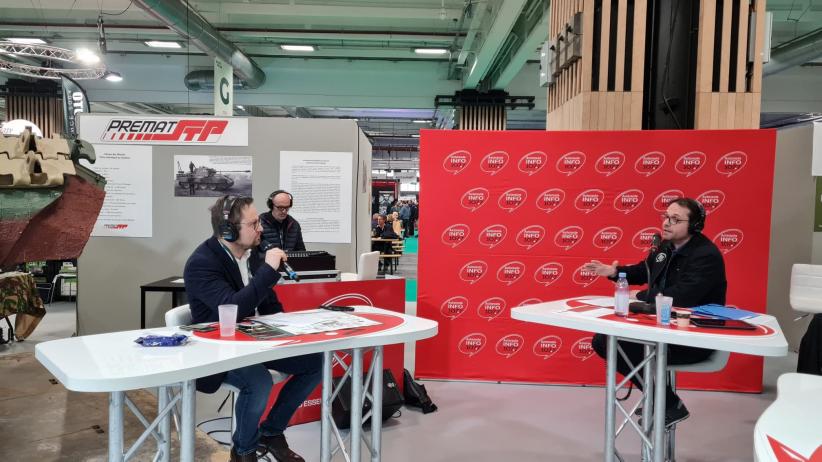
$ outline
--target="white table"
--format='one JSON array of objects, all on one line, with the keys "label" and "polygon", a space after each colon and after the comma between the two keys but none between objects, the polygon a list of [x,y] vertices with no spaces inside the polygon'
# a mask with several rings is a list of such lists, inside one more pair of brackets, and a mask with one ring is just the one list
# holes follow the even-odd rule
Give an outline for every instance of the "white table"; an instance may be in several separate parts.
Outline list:
[{"label": "white table", "polygon": [[[611,462],[620,457],[616,451],[615,444],[616,436],[627,423],[640,435],[643,445],[643,453],[650,453],[654,462],[662,462],[664,458],[664,412],[653,412],[653,421],[644,418],[642,430],[630,417],[633,413],[625,410],[616,400],[616,390],[629,382],[627,376],[620,384],[616,384],[617,339],[645,344],[646,358],[634,367],[631,375],[643,373],[644,384],[654,383],[654,387],[645,386],[644,415],[650,415],[649,409],[665,409],[665,396],[667,361],[667,344],[673,344],[763,356],[783,356],[787,354],[787,343],[775,318],[767,315],[761,315],[746,321],[759,325],[764,330],[773,330],[769,335],[751,336],[733,335],[732,330],[727,334],[708,333],[695,328],[679,329],[672,327],[668,328],[600,318],[613,313],[613,308],[584,309],[575,307],[586,298],[602,300],[600,296],[585,296],[513,308],[510,313],[513,319],[607,335],[608,347],[606,377],[606,420],[605,461]],[[619,430],[615,430],[615,416],[618,409],[625,418]]]},{"label": "white table", "polygon": [[[330,461],[332,456],[331,441],[333,422],[331,415],[333,351],[352,350],[352,361],[346,376],[352,380],[351,403],[363,403],[363,390],[370,378],[372,399],[370,452],[372,461],[380,461],[382,393],[382,373],[370,373],[363,383],[363,356],[365,350],[373,349],[371,371],[382,371],[382,346],[413,341],[437,335],[437,322],[377,308],[357,306],[355,312],[388,315],[402,318],[402,324],[387,330],[357,336],[337,338],[330,334],[328,340],[318,342],[276,345],[268,342],[219,342],[198,340],[195,336],[187,346],[166,348],[146,348],[134,343],[135,339],[148,333],[168,334],[176,331],[166,328],[127,331],[54,340],[36,345],[35,356],[68,390],[83,392],[110,392],[109,411],[109,461],[126,461],[149,436],[153,436],[159,445],[156,460],[168,461],[170,453],[170,416],[177,403],[181,401],[180,434],[180,453],[182,461],[194,461],[195,403],[195,379],[206,376],[272,360],[314,353],[323,353],[321,445],[322,462]],[[125,396],[125,391],[160,386],[158,397],[158,418],[150,424]],[[123,439],[123,404],[127,404],[147,428],[124,455]],[[350,459],[360,461],[362,434],[362,406],[352,405]],[[179,384],[181,392],[170,398],[166,387]],[[346,451],[339,433],[335,431],[339,449]]]},{"label": "white table", "polygon": [[777,399],[763,413],[757,421],[754,432],[754,453],[757,462],[776,462],[786,460],[801,462],[822,460],[822,396],[822,376],[794,373],[787,373],[779,377],[777,384]]}]

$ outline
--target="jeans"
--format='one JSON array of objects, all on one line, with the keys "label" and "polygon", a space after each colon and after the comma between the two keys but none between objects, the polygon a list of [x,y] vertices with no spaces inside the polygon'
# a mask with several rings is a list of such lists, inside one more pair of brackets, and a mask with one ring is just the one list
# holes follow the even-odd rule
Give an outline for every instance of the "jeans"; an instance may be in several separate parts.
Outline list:
[{"label": "jeans", "polygon": [[[236,398],[235,412],[236,426],[232,439],[235,452],[242,455],[250,453],[256,450],[260,434],[267,435],[278,435],[284,432],[289,421],[297,409],[322,380],[322,354],[313,354],[281,359],[236,369],[228,372],[223,382],[238,387],[239,393]],[[264,421],[259,423],[265,409],[273,383],[269,369],[291,375],[283,387]]]},{"label": "jeans", "polygon": [[[677,365],[694,364],[707,360],[714,350],[678,345],[668,344],[667,362],[668,366]],[[619,340],[618,345],[629,359],[635,368],[644,358],[644,344]],[[595,334],[592,341],[592,346],[596,353],[603,359],[607,359],[607,336],[600,334]],[[666,374],[666,408],[671,409],[675,407],[680,400],[671,387],[668,374]],[[617,353],[617,371],[624,376],[630,373],[630,368],[619,353]],[[641,370],[631,378],[631,382],[641,391],[642,386],[639,380],[642,376]]]}]

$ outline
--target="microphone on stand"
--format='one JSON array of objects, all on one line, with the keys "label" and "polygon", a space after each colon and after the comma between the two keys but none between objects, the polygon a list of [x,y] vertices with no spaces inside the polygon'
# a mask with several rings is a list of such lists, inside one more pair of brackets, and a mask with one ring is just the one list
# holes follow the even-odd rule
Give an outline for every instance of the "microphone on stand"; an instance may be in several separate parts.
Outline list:
[{"label": "microphone on stand", "polygon": [[[629,304],[629,311],[633,313],[655,314],[655,304],[651,298],[651,274],[650,267],[648,263],[648,257],[644,261],[647,279],[647,285],[645,301],[640,301]],[[660,233],[655,233],[652,239],[652,243],[649,249],[649,257],[654,254],[660,251],[664,246]]]},{"label": "microphone on stand", "polygon": [[[285,271],[288,278],[296,282],[299,282],[299,277],[297,273],[293,269],[285,260],[281,260],[281,266]],[[276,246],[272,243],[267,243],[263,248],[263,255],[269,250]]]}]

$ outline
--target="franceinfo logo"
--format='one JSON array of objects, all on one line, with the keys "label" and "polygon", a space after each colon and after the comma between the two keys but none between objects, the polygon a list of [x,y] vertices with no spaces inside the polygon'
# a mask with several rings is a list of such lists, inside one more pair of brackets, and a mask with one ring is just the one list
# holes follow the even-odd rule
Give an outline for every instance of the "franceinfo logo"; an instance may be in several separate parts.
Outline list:
[{"label": "franceinfo logo", "polygon": [[568,176],[570,176],[582,169],[586,160],[586,155],[580,151],[572,151],[559,158],[556,164],[557,171]]},{"label": "franceinfo logo", "polygon": [[742,244],[744,236],[742,229],[726,229],[717,234],[713,239],[714,243],[724,255],[736,249]]},{"label": "franceinfo logo", "polygon": [[563,265],[557,262],[550,262],[544,264],[537,269],[534,274],[534,279],[537,283],[547,287],[558,281],[563,273]]},{"label": "franceinfo logo", "polygon": [[614,209],[620,212],[627,214],[632,212],[638,208],[642,204],[644,197],[644,193],[638,189],[629,189],[618,194],[615,198],[613,204]]},{"label": "franceinfo logo", "polygon": [[546,234],[545,228],[539,225],[531,225],[524,228],[518,232],[515,240],[518,245],[529,250],[539,244],[544,238]]},{"label": "franceinfo logo", "polygon": [[625,154],[619,151],[612,151],[601,156],[595,163],[595,171],[606,176],[611,176],[622,168],[626,162],[626,158]]},{"label": "franceinfo logo", "polygon": [[534,344],[532,350],[533,354],[545,360],[555,355],[562,347],[562,339],[556,335],[547,335],[537,340]]},{"label": "franceinfo logo", "polygon": [[491,297],[481,302],[477,308],[477,314],[479,317],[490,321],[498,317],[505,312],[507,306],[505,300],[499,297]]},{"label": "franceinfo logo", "polygon": [[506,227],[501,224],[495,224],[487,227],[481,231],[478,236],[478,241],[480,245],[486,246],[491,249],[502,243],[505,239],[508,232]]},{"label": "franceinfo logo", "polygon": [[577,245],[582,239],[584,235],[584,231],[580,226],[572,225],[573,226],[568,226],[558,231],[555,235],[554,241],[555,245],[567,251]]},{"label": "franceinfo logo", "polygon": [[621,228],[614,226],[610,226],[601,229],[594,234],[593,242],[593,246],[602,250],[603,251],[607,251],[609,250],[619,243],[623,235],[623,231]]},{"label": "franceinfo logo", "polygon": [[513,333],[504,336],[496,343],[495,350],[498,354],[505,357],[506,359],[510,358],[516,354],[522,349],[525,342],[523,335]]},{"label": "franceinfo logo", "polygon": [[520,159],[518,166],[519,171],[529,176],[533,175],[541,170],[547,164],[547,154],[541,151],[535,151],[527,154]]},{"label": "franceinfo logo", "polygon": [[475,211],[487,203],[490,196],[489,189],[478,187],[470,190],[463,194],[460,201],[461,205],[472,212]]},{"label": "franceinfo logo", "polygon": [[447,155],[443,162],[443,167],[446,172],[456,175],[465,170],[471,162],[471,153],[465,150],[459,150]]},{"label": "franceinfo logo", "polygon": [[576,358],[582,361],[589,359],[595,352],[592,345],[592,341],[593,337],[585,337],[578,340],[572,345],[571,350],[571,355]]},{"label": "franceinfo logo", "polygon": [[473,284],[480,280],[487,272],[488,268],[488,264],[485,262],[480,260],[476,260],[465,264],[459,271],[459,278],[463,281]]},{"label": "franceinfo logo", "polygon": [[655,234],[661,234],[661,229],[654,227],[648,227],[638,231],[632,238],[632,243],[633,247],[639,250],[644,252],[649,250],[653,244],[653,239]]},{"label": "franceinfo logo", "polygon": [[680,157],[675,164],[675,171],[688,177],[689,177],[701,170],[707,161],[707,156],[702,151],[693,151],[685,154]]},{"label": "franceinfo logo", "polygon": [[729,178],[730,177],[738,173],[746,166],[748,158],[744,152],[740,151],[734,151],[726,154],[718,160],[715,167],[717,172]]},{"label": "franceinfo logo", "polygon": [[596,189],[589,189],[580,193],[576,198],[574,203],[577,210],[579,210],[587,214],[590,213],[603,204],[605,196],[604,190]]},{"label": "franceinfo logo", "polygon": [[467,224],[454,224],[445,229],[442,234],[441,240],[444,244],[454,248],[463,243],[467,239],[470,234],[470,229]]},{"label": "franceinfo logo", "polygon": [[678,189],[671,189],[661,193],[654,198],[653,205],[655,211],[661,212],[665,212],[670,204],[675,200],[685,197],[684,192]]},{"label": "franceinfo logo", "polygon": [[510,157],[506,151],[495,151],[486,155],[480,162],[480,170],[491,175],[491,176],[495,175],[504,169],[508,165]]},{"label": "franceinfo logo", "polygon": [[587,287],[594,283],[599,277],[596,272],[591,270],[585,269],[585,263],[575,270],[572,276],[572,281],[577,284],[583,287]]},{"label": "franceinfo logo", "polygon": [[452,320],[457,318],[463,314],[468,308],[468,299],[463,296],[455,296],[446,300],[441,304],[440,313],[445,317]]},{"label": "franceinfo logo", "polygon": [[696,200],[702,204],[705,211],[706,215],[710,215],[721,207],[725,200],[725,193],[720,190],[709,190],[699,195]]},{"label": "franceinfo logo", "polygon": [[498,204],[500,208],[511,213],[523,205],[523,204],[527,198],[527,191],[522,188],[513,188],[503,192],[498,201]]},{"label": "franceinfo logo", "polygon": [[110,143],[115,142],[145,142],[160,143],[164,142],[213,143],[218,141],[228,125],[228,120],[220,119],[189,119],[173,120],[151,119],[126,119],[114,118],[109,121],[99,141]]},{"label": "franceinfo logo", "polygon": [[541,193],[537,196],[536,205],[537,208],[547,213],[550,213],[557,209],[564,201],[566,196],[565,192],[561,189],[557,188],[551,188]]},{"label": "franceinfo logo", "polygon": [[651,176],[662,168],[665,162],[665,155],[659,151],[653,151],[645,154],[638,158],[634,165],[635,171],[638,173],[647,177]]},{"label": "franceinfo logo", "polygon": [[511,261],[501,266],[497,272],[497,280],[510,286],[511,285],[520,280],[525,273],[525,264],[519,261]]},{"label": "franceinfo logo", "polygon": [[458,351],[470,357],[472,357],[480,352],[487,345],[487,337],[482,333],[472,333],[463,337],[459,342],[457,346]]}]

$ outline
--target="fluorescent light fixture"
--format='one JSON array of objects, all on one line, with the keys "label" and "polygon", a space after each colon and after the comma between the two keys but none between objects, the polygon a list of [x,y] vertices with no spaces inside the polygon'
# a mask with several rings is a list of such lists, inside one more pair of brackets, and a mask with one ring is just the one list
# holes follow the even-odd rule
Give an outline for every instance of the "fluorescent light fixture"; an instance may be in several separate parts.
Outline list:
[{"label": "fluorescent light fixture", "polygon": [[413,51],[418,54],[433,55],[443,55],[448,53],[448,50],[443,48],[417,48]]},{"label": "fluorescent light fixture", "polygon": [[170,48],[179,49],[183,47],[179,42],[173,41],[168,41],[151,40],[147,41],[143,41],[146,46],[154,48]]},{"label": "fluorescent light fixture", "polygon": [[315,51],[315,47],[312,45],[288,45],[282,44],[284,45],[280,45],[280,48],[285,51],[304,52],[311,52]]},{"label": "fluorescent light fixture", "polygon": [[120,73],[109,71],[104,75],[104,79],[111,82],[120,82],[124,79],[123,78]]},{"label": "fluorescent light fixture", "polygon": [[18,44],[29,45],[44,45],[48,43],[44,40],[39,38],[5,38],[6,41]]},{"label": "fluorescent light fixture", "polygon": [[418,134],[411,134],[411,137],[414,138],[418,138],[421,136]]},{"label": "fluorescent light fixture", "polygon": [[430,122],[430,120],[425,120],[419,119],[421,120],[413,120],[413,123],[420,124],[429,124]]},{"label": "fluorescent light fixture", "polygon": [[86,48],[81,48],[76,50],[76,58],[86,64],[94,64],[99,63],[100,57],[92,51]]}]

